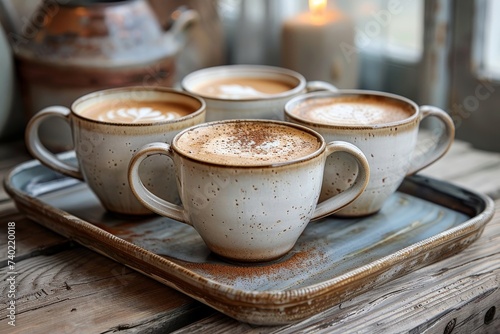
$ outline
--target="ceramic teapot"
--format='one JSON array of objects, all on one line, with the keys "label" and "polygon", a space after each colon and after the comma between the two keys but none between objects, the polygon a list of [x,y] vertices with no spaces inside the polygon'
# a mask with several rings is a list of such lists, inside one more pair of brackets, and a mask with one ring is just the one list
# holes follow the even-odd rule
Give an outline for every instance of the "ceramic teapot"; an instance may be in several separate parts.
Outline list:
[{"label": "ceramic teapot", "polygon": [[[20,27],[18,32],[10,35],[10,40],[15,56],[22,87],[22,93],[28,117],[44,107],[57,104],[69,106],[70,102],[89,92],[107,88],[137,85],[146,86],[173,86],[176,79],[176,58],[186,41],[188,27],[196,21],[198,14],[193,10],[177,9],[170,14],[171,20],[169,27],[165,30],[159,22],[148,1],[144,0],[43,0],[26,24]],[[68,149],[71,145],[70,131],[65,124],[55,124],[40,130],[42,140],[50,148],[57,150]],[[69,147],[55,147],[56,143],[61,143],[61,136],[67,137],[63,141],[68,143]]]}]

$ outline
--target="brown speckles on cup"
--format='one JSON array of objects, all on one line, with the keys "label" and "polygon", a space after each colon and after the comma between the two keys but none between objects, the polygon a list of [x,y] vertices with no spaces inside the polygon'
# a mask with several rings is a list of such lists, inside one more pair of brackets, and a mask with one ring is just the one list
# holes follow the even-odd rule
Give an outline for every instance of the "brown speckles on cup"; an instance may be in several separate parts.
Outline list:
[{"label": "brown speckles on cup", "polygon": [[[151,212],[138,201],[130,189],[127,176],[128,164],[133,154],[142,146],[153,141],[170,141],[182,129],[201,123],[205,120],[205,102],[192,95],[165,88],[127,87],[96,92],[82,97],[73,103],[70,110],[62,107],[49,107],[34,116],[27,127],[27,144],[35,157],[51,168],[66,175],[84,180],[97,196],[107,210],[123,214],[151,214]],[[40,149],[37,131],[39,124],[44,120],[50,121],[54,117],[62,118],[71,125],[78,167],[67,166],[55,156]],[[178,204],[179,199],[173,166],[171,160],[163,161],[157,157],[152,157],[145,160],[141,169],[141,173],[148,189]],[[109,111],[123,110],[123,118],[118,117],[120,113],[111,115]],[[175,107],[179,117],[171,118],[170,111]],[[165,168],[169,171],[169,176],[165,178]]]},{"label": "brown speckles on cup", "polygon": [[[386,199],[397,190],[406,175],[414,173],[437,160],[446,152],[454,138],[454,127],[450,117],[443,111],[437,108],[428,106],[419,107],[413,102],[405,98],[391,94],[379,92],[356,90],[343,90],[333,93],[324,92],[307,94],[290,100],[285,107],[285,118],[293,123],[300,124],[319,132],[328,141],[341,140],[356,144],[367,156],[371,172],[371,179],[364,193],[349,206],[336,213],[345,216],[361,216],[374,213],[381,209]],[[339,193],[352,186],[356,167],[350,156],[343,153],[338,153],[328,157],[321,199]],[[428,116],[434,116],[445,125],[445,130],[441,135],[440,141],[430,146],[422,146],[416,141],[421,120]],[[417,151],[424,154],[419,162],[414,156]]]}]

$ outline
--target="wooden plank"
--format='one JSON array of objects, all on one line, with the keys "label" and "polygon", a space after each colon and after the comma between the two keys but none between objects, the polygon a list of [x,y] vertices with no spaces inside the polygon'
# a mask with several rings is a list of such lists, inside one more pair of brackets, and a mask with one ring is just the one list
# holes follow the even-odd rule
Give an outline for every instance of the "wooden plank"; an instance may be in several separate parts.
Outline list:
[{"label": "wooden plank", "polygon": [[[419,270],[334,307],[322,313],[298,323],[280,327],[257,327],[235,321],[218,313],[178,330],[175,334],[209,333],[213,332],[222,333],[324,333],[443,333],[448,324],[456,326],[452,333],[500,333],[500,247],[500,201],[496,201],[496,216],[486,227],[482,237],[464,251],[455,256]],[[497,308],[494,317],[486,325],[487,313],[493,307]]]},{"label": "wooden plank", "polygon": [[17,208],[15,204],[11,199],[4,201],[0,201],[0,220],[4,221],[7,220],[11,219],[11,217],[15,217],[20,215],[19,214]]},{"label": "wooden plank", "polygon": [[49,254],[60,250],[69,248],[70,244],[69,240],[20,215],[16,216],[6,217],[0,220],[0,267],[6,266],[7,262],[7,227],[9,222],[15,222],[15,244],[16,248],[15,261],[16,263],[24,259],[42,254]]},{"label": "wooden plank", "polygon": [[[497,168],[500,176],[500,154],[476,150],[465,150],[461,154],[449,155],[451,156],[446,155],[432,165],[424,169],[420,173],[448,181],[457,181],[472,174],[479,174],[485,169],[492,169]],[[471,188],[475,184],[470,184]]]},{"label": "wooden plank", "polygon": [[[58,332],[71,333],[81,333],[89,331],[93,333],[112,332],[126,330],[136,332],[146,329],[154,329],[158,332],[165,332],[173,330],[201,317],[211,313],[211,309],[198,303],[178,292],[85,248],[79,247],[47,256],[42,255],[27,259],[16,264],[17,275],[16,280],[17,294],[16,299],[16,327],[10,327],[5,320],[0,321],[0,333],[9,329],[9,333],[52,333],[56,327]],[[7,297],[3,292],[0,301],[0,318],[6,319]]]},{"label": "wooden plank", "polygon": [[483,151],[472,148],[468,143],[461,141],[455,141],[447,154],[442,158],[430,166],[421,171],[420,174],[447,181],[461,187],[486,194],[494,199],[500,199],[500,153]]},{"label": "wooden plank", "polygon": [[[27,151],[25,147],[24,143],[19,141],[20,142],[6,143],[0,143],[0,205],[7,201],[11,201],[9,195],[5,191],[3,184],[5,178],[12,168],[17,165],[32,158]],[[2,206],[0,208],[0,217],[4,214]]]},{"label": "wooden plank", "polygon": [[469,151],[473,149],[471,144],[467,142],[459,140],[454,140],[450,148],[444,157],[449,157],[453,156],[458,155],[466,151]]},{"label": "wooden plank", "polygon": [[23,141],[15,141],[13,142],[6,142],[0,143],[0,170],[7,169],[17,164],[32,158],[29,154]]},{"label": "wooden plank", "polygon": [[[5,169],[0,169],[0,204],[7,201],[11,201],[10,197],[5,190],[3,184],[4,184],[4,180],[7,174],[10,170],[11,169],[7,168]],[[1,214],[1,210],[0,212]]]},{"label": "wooden plank", "polygon": [[477,173],[469,173],[462,176],[461,177],[451,181],[453,183],[465,188],[469,189],[486,194],[495,200],[500,198],[500,163],[483,168]]}]

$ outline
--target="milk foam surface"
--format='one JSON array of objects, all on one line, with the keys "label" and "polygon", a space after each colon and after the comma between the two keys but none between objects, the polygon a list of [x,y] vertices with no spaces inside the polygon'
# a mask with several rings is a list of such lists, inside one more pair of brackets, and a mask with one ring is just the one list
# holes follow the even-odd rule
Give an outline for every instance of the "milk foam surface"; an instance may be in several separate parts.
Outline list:
[{"label": "milk foam surface", "polygon": [[196,93],[205,96],[228,99],[246,99],[266,97],[285,92],[294,88],[293,86],[278,80],[262,78],[252,78],[237,77],[233,78],[227,78],[212,80],[208,81],[193,88]]},{"label": "milk foam surface", "polygon": [[413,109],[408,105],[402,102],[386,98],[357,96],[359,97],[343,97],[325,98],[305,101],[294,108],[292,114],[304,119],[323,124],[340,125],[372,125],[390,123],[406,119],[412,115]]},{"label": "milk foam surface", "polygon": [[304,157],[317,151],[321,146],[321,142],[313,135],[295,128],[281,125],[273,126],[263,123],[229,122],[210,126],[203,126],[192,129],[184,133],[177,141],[177,147],[185,154],[198,160],[221,164],[228,164],[237,166],[254,165],[264,165],[289,161]]},{"label": "milk foam surface", "polygon": [[111,102],[99,103],[80,112],[81,115],[90,118],[105,122],[122,123],[146,123],[167,121],[176,119],[185,116],[190,113],[186,106],[178,104],[165,102],[145,101],[140,103],[136,102]]}]

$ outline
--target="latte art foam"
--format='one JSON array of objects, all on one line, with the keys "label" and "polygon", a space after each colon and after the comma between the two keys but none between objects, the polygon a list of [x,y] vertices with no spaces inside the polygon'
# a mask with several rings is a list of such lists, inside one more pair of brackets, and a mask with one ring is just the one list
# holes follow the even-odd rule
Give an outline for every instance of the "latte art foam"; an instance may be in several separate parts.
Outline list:
[{"label": "latte art foam", "polygon": [[207,88],[207,93],[210,95],[216,96],[220,98],[224,98],[228,99],[232,98],[235,99],[239,99],[257,97],[264,97],[270,95],[270,94],[259,91],[254,88],[254,87],[235,84],[231,85],[223,85],[212,87]]},{"label": "latte art foam", "polygon": [[128,101],[105,101],[107,102],[97,103],[79,112],[82,116],[104,122],[119,123],[146,123],[170,121],[186,116],[191,112],[189,107],[178,103],[157,101],[146,101],[142,102]]},{"label": "latte art foam", "polygon": [[306,120],[322,124],[339,125],[373,125],[390,123],[400,121],[406,119],[412,115],[413,111],[412,107],[405,103],[387,98],[375,96],[350,96],[348,97],[339,97],[323,98],[315,100],[306,100],[299,104],[292,110],[291,114]]},{"label": "latte art foam", "polygon": [[263,123],[230,123],[198,127],[188,131],[177,139],[177,147],[185,154],[196,159],[200,159],[211,163],[228,164],[239,166],[250,165],[263,165],[291,161],[312,154],[320,148],[321,142],[313,135],[295,128],[281,125],[275,126]]},{"label": "latte art foam", "polygon": [[267,78],[237,77],[209,80],[192,88],[195,93],[204,96],[227,99],[257,99],[283,93],[294,88],[294,86],[283,81]]},{"label": "latte art foam", "polygon": [[171,120],[181,117],[182,116],[175,112],[161,111],[148,107],[143,107],[139,108],[123,108],[112,110],[110,110],[102,114],[97,118],[101,121],[118,121],[122,122],[126,120],[127,123],[149,122]]}]

